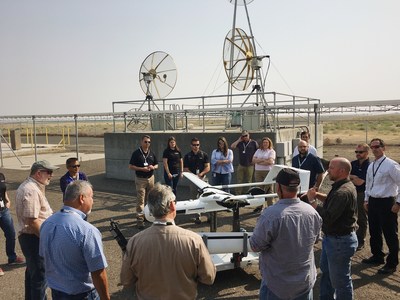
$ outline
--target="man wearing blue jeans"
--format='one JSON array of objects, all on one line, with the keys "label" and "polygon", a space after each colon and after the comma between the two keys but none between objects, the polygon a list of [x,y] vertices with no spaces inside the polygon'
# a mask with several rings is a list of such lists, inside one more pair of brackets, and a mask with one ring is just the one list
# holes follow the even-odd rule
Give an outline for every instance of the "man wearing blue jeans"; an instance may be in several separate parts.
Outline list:
[{"label": "man wearing blue jeans", "polygon": [[[328,195],[317,192],[313,187],[306,193],[312,206],[316,209],[323,219],[322,229],[324,236],[322,243],[322,249],[320,267],[322,274],[320,286],[320,299],[326,300],[333,299],[336,294],[336,299],[349,300],[353,299],[353,286],[351,276],[351,258],[354,254],[358,245],[356,233],[357,225],[357,194],[354,184],[350,181],[349,176],[351,169],[351,163],[345,158],[338,157],[331,160],[328,171],[329,177],[333,181],[332,188]],[[323,202],[322,207],[314,200],[317,199]]]},{"label": "man wearing blue jeans", "polygon": [[[8,264],[22,264],[26,261],[21,257],[17,256],[16,251],[15,253],[16,236],[13,221],[9,211],[10,205],[10,201],[6,189],[5,177],[3,173],[0,173],[0,228],[3,230],[6,241],[6,254],[8,258]],[[4,276],[4,271],[0,268],[0,276]]]}]

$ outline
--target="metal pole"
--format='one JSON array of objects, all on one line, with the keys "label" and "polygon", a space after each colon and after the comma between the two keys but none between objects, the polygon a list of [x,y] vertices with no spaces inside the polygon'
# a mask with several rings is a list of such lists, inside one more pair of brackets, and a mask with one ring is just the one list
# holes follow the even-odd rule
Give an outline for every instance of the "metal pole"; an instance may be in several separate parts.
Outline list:
[{"label": "metal pole", "polygon": [[[232,34],[231,36],[232,44],[236,41],[234,41],[236,22],[237,4],[237,0],[235,0],[234,9],[234,13],[232,29]],[[227,108],[232,107],[232,89],[233,91],[232,85],[229,81],[228,83],[228,91]],[[232,66],[233,62],[234,47],[232,45],[231,49],[230,58],[230,63],[229,78],[232,78],[233,70]]]},{"label": "metal pole", "polygon": [[185,109],[184,113],[185,117],[185,131],[188,132],[188,121],[187,112]]},{"label": "metal pole", "polygon": [[[114,113],[115,113],[114,102],[112,104],[113,120],[113,131],[115,134],[116,130],[115,118]],[[126,126],[125,127],[126,129]]]},{"label": "metal pole", "polygon": [[291,97],[293,98],[293,110],[292,123],[292,127],[294,130],[295,126],[295,105],[296,103],[295,96]]},{"label": "metal pole", "polygon": [[75,131],[76,153],[76,159],[77,157],[79,161],[79,153],[78,136],[78,115],[76,114],[74,115],[75,125]]},{"label": "metal pole", "polygon": [[318,148],[319,146],[318,144],[318,104],[314,104],[314,129],[315,127],[314,134],[315,148],[316,148],[318,152]]},{"label": "metal pole", "polygon": [[4,167],[3,160],[2,144],[2,140],[3,136],[2,134],[2,130],[0,128],[0,153],[1,165],[2,169]]},{"label": "metal pole", "polygon": [[202,125],[203,129],[203,134],[205,131],[205,114],[204,110],[205,108],[204,103],[205,105],[205,100],[203,96],[202,98],[202,107],[203,113],[202,111],[203,123]]},{"label": "metal pole", "polygon": [[33,123],[34,139],[34,147],[35,161],[37,161],[37,147],[36,132],[36,123],[35,121],[36,117],[34,116],[32,116]]},{"label": "metal pole", "polygon": [[[124,133],[128,132],[127,131],[127,113],[125,112],[123,113],[124,121]],[[114,131],[115,133],[115,130]]]}]

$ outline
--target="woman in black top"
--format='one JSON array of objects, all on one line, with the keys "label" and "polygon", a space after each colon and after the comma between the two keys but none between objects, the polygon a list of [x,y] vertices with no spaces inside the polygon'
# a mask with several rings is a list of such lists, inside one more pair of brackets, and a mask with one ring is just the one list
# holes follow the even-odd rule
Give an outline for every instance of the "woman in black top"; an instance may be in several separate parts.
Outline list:
[{"label": "woman in black top", "polygon": [[178,181],[183,175],[183,164],[182,153],[177,145],[175,137],[171,136],[168,140],[167,147],[164,151],[163,154],[164,176],[165,184],[169,185],[173,190],[174,194],[176,195]]}]

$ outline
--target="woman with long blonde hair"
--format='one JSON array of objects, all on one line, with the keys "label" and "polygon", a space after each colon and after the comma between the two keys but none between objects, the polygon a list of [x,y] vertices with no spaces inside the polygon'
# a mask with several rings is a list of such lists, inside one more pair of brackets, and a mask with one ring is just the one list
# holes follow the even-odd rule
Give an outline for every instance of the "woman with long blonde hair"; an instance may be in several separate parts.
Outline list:
[{"label": "woman with long blonde hair", "polygon": [[[274,164],[275,164],[276,154],[275,150],[273,148],[273,144],[270,138],[264,137],[261,142],[259,147],[253,156],[252,162],[255,166],[255,182],[260,182],[264,181],[264,180]],[[272,185],[266,185],[262,187],[266,193],[270,193],[272,190]],[[273,204],[273,199],[268,197],[267,202],[268,206]],[[262,210],[262,206],[256,208],[254,212],[258,212]]]}]

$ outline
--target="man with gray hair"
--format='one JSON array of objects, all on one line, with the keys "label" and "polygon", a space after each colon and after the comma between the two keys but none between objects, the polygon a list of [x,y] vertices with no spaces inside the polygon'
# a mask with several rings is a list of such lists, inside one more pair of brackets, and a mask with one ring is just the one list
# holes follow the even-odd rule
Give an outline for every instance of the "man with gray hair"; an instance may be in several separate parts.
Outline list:
[{"label": "man with gray hair", "polygon": [[312,299],[312,291],[317,275],[313,248],[321,230],[322,219],[310,205],[300,200],[297,196],[300,179],[299,175],[294,169],[284,168],[278,174],[276,178],[276,189],[279,201],[275,204],[265,209],[258,220],[250,241],[251,248],[255,251],[260,252],[260,267],[262,278],[260,290],[260,299]]},{"label": "man with gray hair", "polygon": [[136,294],[138,299],[196,299],[198,282],[210,285],[215,281],[216,270],[206,247],[201,237],[192,231],[181,228],[175,225],[174,220],[176,216],[176,199],[170,187],[157,182],[148,195],[148,202],[149,209],[155,220],[152,226],[136,234],[129,240],[123,260],[120,277],[121,284],[125,286],[136,285]]},{"label": "man with gray hair", "polygon": [[64,197],[64,205],[61,210],[50,217],[42,224],[40,231],[40,242],[39,253],[44,259],[46,278],[49,286],[52,290],[52,295],[53,299],[86,299],[90,300],[105,299],[110,299],[108,288],[108,283],[106,271],[107,264],[103,249],[101,234],[97,228],[85,221],[86,215],[90,214],[93,204],[93,190],[90,182],[79,180],[72,182],[67,186]]},{"label": "man with gray hair", "polygon": [[26,259],[25,284],[25,300],[41,300],[46,299],[46,292],[47,284],[45,278],[43,260],[39,255],[39,232],[42,224],[53,212],[45,195],[45,187],[50,184],[54,169],[56,171],[59,167],[53,165],[46,160],[36,162],[32,164],[30,175],[18,188],[16,194],[16,213],[18,221],[18,239],[23,253]]}]

